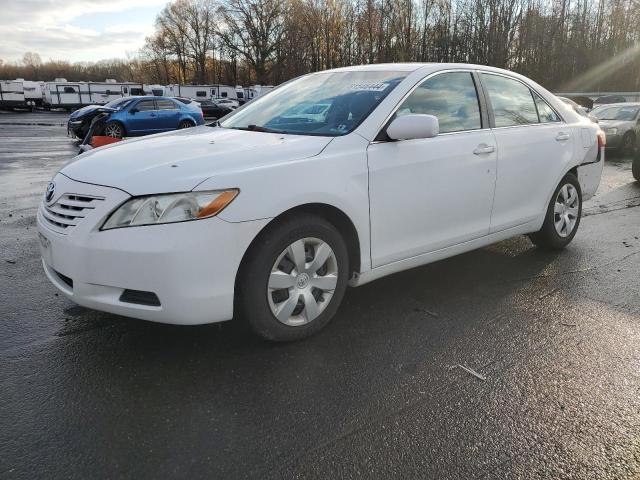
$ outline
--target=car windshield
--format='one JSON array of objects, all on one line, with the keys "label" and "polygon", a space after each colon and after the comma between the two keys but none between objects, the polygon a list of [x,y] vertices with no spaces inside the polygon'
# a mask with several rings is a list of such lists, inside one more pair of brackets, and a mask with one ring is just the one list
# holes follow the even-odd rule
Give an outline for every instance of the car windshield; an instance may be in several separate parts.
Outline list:
[{"label": "car windshield", "polygon": [[593,110],[592,113],[594,116],[600,120],[610,120],[629,121],[633,120],[636,116],[640,107],[624,106],[617,106],[613,107],[604,107]]},{"label": "car windshield", "polygon": [[104,105],[105,107],[112,108],[118,110],[119,110],[127,106],[133,99],[132,98],[128,98],[124,97],[126,98],[122,98],[114,100],[113,100]]},{"label": "car windshield", "polygon": [[223,121],[220,126],[225,128],[303,135],[338,136],[347,134],[354,130],[405,77],[407,72],[385,71],[349,71],[345,72],[319,73],[299,78],[255,100]]}]

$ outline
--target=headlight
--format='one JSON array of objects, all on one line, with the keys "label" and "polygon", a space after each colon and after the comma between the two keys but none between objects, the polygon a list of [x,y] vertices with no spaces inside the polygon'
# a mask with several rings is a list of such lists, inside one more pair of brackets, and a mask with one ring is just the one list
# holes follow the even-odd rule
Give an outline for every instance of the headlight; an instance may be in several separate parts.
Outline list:
[{"label": "headlight", "polygon": [[123,204],[112,213],[100,230],[106,230],[116,228],[181,222],[212,217],[218,214],[235,199],[240,191],[236,189],[219,191],[210,191],[155,195],[132,198]]},{"label": "headlight", "polygon": [[618,131],[619,130],[615,127],[608,127],[610,128],[605,128],[603,129],[606,134],[612,135],[616,135]]}]

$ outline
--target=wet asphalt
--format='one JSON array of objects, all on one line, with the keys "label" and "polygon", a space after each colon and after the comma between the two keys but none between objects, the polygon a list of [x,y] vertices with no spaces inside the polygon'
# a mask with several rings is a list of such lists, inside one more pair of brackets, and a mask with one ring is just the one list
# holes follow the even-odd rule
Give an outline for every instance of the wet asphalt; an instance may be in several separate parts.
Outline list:
[{"label": "wet asphalt", "polygon": [[540,251],[522,236],[483,249],[392,276],[348,292],[337,317],[318,336],[293,344],[272,344],[257,339],[233,322],[196,327],[159,325],[83,309],[58,294],[42,273],[36,240],[35,213],[47,180],[78,149],[66,135],[62,113],[0,113],[0,479],[314,478],[561,479],[640,479],[640,184],[633,182],[628,159],[608,159],[599,194],[586,205],[579,233],[569,248],[559,254]]}]

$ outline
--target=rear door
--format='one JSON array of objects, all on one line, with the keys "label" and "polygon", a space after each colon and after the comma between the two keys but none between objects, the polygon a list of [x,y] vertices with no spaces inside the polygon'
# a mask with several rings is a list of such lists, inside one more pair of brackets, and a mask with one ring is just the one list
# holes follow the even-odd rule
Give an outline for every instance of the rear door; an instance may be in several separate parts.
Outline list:
[{"label": "rear door", "polygon": [[127,115],[127,124],[126,128],[129,133],[138,134],[155,133],[161,131],[158,122],[158,117],[155,105],[155,101],[152,99],[144,99],[139,101],[128,110]]},{"label": "rear door", "polygon": [[562,172],[566,170],[574,154],[574,132],[540,96],[519,80],[505,75],[483,72],[480,76],[488,98],[492,128],[497,144],[498,155],[497,164],[497,175],[494,204],[491,219],[491,233],[522,225],[540,218],[544,215],[550,197]]},{"label": "rear door", "polygon": [[181,112],[177,104],[173,100],[167,99],[156,99],[156,103],[158,119],[157,120],[159,131],[167,131],[177,129]]}]

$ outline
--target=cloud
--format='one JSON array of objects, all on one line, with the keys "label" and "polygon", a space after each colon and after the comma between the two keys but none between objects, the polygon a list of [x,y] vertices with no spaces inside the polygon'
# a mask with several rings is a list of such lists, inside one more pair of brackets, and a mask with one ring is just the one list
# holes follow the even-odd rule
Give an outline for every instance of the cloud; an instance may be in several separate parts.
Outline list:
[{"label": "cloud", "polygon": [[[43,60],[51,58],[60,60],[65,59],[73,61],[96,61],[104,58],[125,57],[127,52],[133,52],[142,46],[145,38],[153,31],[153,23],[135,23],[135,19],[128,18],[127,11],[134,8],[147,7],[163,7],[167,0],[138,0],[134,2],[127,0],[20,0],[3,5],[0,27],[0,58],[11,61],[20,60],[26,51],[38,52]],[[120,14],[113,18],[122,18],[122,22],[112,24],[104,28],[81,27],[72,24],[73,20],[84,15],[97,13]]]}]

